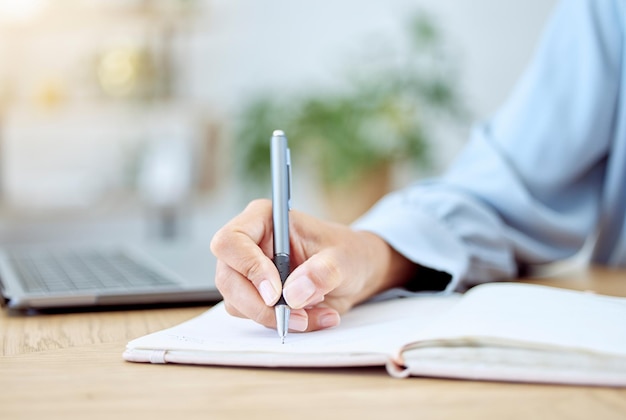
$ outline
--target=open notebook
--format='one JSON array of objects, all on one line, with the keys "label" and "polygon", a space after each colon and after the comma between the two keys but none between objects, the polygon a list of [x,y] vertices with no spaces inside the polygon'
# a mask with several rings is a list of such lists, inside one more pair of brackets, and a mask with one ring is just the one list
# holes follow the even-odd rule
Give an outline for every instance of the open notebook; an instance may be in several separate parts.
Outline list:
[{"label": "open notebook", "polygon": [[422,376],[484,380],[612,386],[626,386],[626,298],[611,297],[534,285],[510,283],[492,283],[478,286],[463,295],[421,296],[366,303],[357,307],[342,317],[341,325],[332,329],[308,333],[290,333],[282,346],[275,332],[248,320],[230,317],[221,303],[201,315],[177,326],[130,341],[123,356],[128,361],[139,362],[272,367],[312,367],[385,366],[390,374],[397,377]]}]

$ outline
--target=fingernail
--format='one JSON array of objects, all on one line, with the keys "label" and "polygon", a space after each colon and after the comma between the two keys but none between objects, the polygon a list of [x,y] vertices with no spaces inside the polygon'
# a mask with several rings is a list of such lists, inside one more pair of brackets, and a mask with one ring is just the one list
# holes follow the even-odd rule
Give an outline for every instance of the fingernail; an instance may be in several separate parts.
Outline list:
[{"label": "fingernail", "polygon": [[289,329],[295,331],[302,332],[306,330],[308,326],[308,317],[305,312],[301,313],[297,311],[291,311],[289,319]]},{"label": "fingernail", "polygon": [[338,314],[336,313],[329,313],[321,316],[319,320],[319,325],[323,328],[328,328],[337,326],[340,322],[340,318]]},{"label": "fingernail", "polygon": [[301,308],[307,305],[316,292],[316,288],[313,282],[306,275],[295,279],[286,286],[283,291],[283,294],[288,304],[293,308]]},{"label": "fingernail", "polygon": [[266,305],[272,305],[276,301],[277,297],[277,293],[272,286],[269,280],[263,280],[259,285],[259,292]]}]

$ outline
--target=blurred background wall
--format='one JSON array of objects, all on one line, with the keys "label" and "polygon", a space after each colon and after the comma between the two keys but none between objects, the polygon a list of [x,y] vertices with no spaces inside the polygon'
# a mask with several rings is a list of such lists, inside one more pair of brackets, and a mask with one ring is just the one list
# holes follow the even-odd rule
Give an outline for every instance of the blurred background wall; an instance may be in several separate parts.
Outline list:
[{"label": "blurred background wall", "polygon": [[[466,116],[455,131],[445,132],[432,146],[430,173],[441,171],[465,141],[471,122],[489,116],[504,99],[528,61],[556,0],[499,1],[495,0],[454,1],[450,0],[360,0],[291,2],[271,0],[0,0],[0,226],[25,228],[41,222],[96,221],[114,218],[140,220],[155,218],[156,223],[198,215],[221,222],[235,214],[249,197],[268,196],[268,189],[245,186],[237,175],[238,120],[252,99],[262,94],[283,98],[311,93],[342,91],[350,82],[350,65],[367,72],[369,51],[391,45],[401,59],[404,50],[407,18],[423,12],[439,33],[440,51],[455,68],[452,78]],[[333,213],[321,204],[320,189],[312,175],[301,174],[294,199],[296,206],[320,216],[334,218]],[[395,187],[409,180],[396,175]]]}]

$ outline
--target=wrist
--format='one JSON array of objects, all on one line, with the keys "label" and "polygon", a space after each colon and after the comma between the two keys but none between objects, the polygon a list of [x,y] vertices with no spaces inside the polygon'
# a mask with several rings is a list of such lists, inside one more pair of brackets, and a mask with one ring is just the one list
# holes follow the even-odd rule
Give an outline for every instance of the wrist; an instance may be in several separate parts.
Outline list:
[{"label": "wrist", "polygon": [[398,252],[381,237],[373,233],[366,231],[358,231],[357,234],[362,236],[364,243],[368,243],[368,261],[372,261],[372,269],[368,276],[366,288],[369,297],[395,287],[404,287],[409,280],[413,278],[417,270],[418,266]]}]

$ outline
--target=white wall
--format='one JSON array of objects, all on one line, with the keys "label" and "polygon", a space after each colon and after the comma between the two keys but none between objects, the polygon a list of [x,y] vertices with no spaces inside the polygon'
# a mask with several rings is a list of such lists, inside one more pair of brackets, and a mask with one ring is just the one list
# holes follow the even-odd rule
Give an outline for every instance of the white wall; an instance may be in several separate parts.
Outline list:
[{"label": "white wall", "polygon": [[[344,82],[342,68],[347,56],[363,51],[375,37],[400,41],[408,17],[421,8],[439,19],[450,49],[455,52],[462,76],[461,85],[468,105],[476,118],[486,117],[501,103],[528,62],[546,19],[557,0],[465,0],[320,0],[310,1],[262,0],[196,0],[207,4],[197,15],[197,20],[188,28],[188,19],[172,20],[182,28],[176,34],[176,90],[182,96],[171,104],[187,116],[187,109],[207,109],[218,122],[238,110],[251,93],[258,91],[289,95],[316,86],[331,88]],[[1,83],[12,66],[0,65],[0,108],[4,90],[22,91],[23,102],[34,103],[42,96],[34,91],[59,76],[62,93],[57,108],[73,114],[71,98],[79,100],[75,106],[101,99],[91,97],[98,91],[91,63],[101,32],[117,37],[126,31],[141,32],[140,28],[153,28],[151,21],[129,13],[126,20],[109,13],[107,19],[93,12],[85,22],[78,16],[61,13],[63,20],[31,22],[31,28],[13,29],[13,34],[30,34],[39,43],[32,43],[28,37],[16,37],[31,49],[10,48],[0,36],[0,62],[13,64],[15,75],[24,76],[22,83]],[[443,167],[467,136],[461,133],[455,141],[441,143],[438,165]],[[9,130],[10,123],[5,116],[3,123],[8,134],[24,131]],[[91,136],[94,151],[104,143]],[[18,159],[9,168],[25,169]],[[116,4],[129,4],[132,10],[133,0],[117,0]],[[103,110],[86,106],[84,110],[100,114]],[[20,137],[14,136],[21,146],[28,144]],[[46,118],[59,118],[59,114],[47,113]],[[55,30],[42,38],[49,26]],[[60,161],[59,167],[68,168],[66,162]],[[68,18],[72,25],[60,25]],[[33,108],[32,103],[27,113],[30,118]],[[220,160],[228,161],[228,156],[220,156]],[[27,121],[23,124],[27,129],[31,124]],[[67,3],[82,4],[82,0]],[[4,159],[12,157],[4,152]],[[45,136],[36,135],[43,141]],[[110,0],[99,0],[103,4]]]},{"label": "white wall", "polygon": [[530,58],[544,24],[557,0],[528,0],[524,1],[480,0],[465,1],[455,0],[321,0],[302,2],[289,2],[282,0],[211,0],[209,8],[208,33],[198,36],[196,47],[196,62],[188,79],[191,95],[214,104],[221,110],[234,110],[248,93],[258,91],[288,92],[312,85],[333,86],[345,54],[360,50],[372,35],[397,38],[408,15],[422,7],[438,18],[451,48],[458,52],[457,59],[462,71],[462,87],[475,116],[484,118],[502,102]]},{"label": "white wall", "polygon": [[[193,65],[185,68],[191,72],[185,76],[187,94],[202,104],[208,104],[218,115],[234,113],[252,92],[274,92],[278,95],[298,93],[315,86],[332,87],[342,83],[342,66],[347,56],[363,50],[374,37],[401,40],[407,19],[421,8],[437,18],[450,50],[454,51],[461,76],[460,85],[474,119],[488,117],[505,98],[529,61],[545,23],[557,0],[529,0],[521,1],[499,0],[323,0],[290,2],[283,0],[207,0],[208,20],[199,23],[194,45]],[[467,130],[438,142],[435,152],[435,170],[442,170],[451,161],[467,138]],[[311,187],[306,187],[306,195],[294,197],[300,208],[322,215]],[[412,175],[400,174],[396,183],[399,187],[410,180]]]}]

